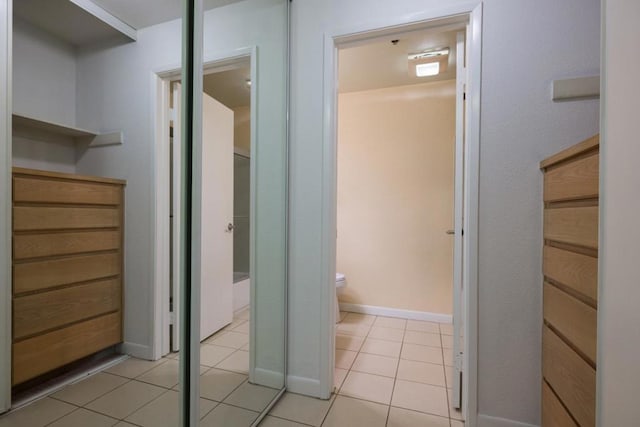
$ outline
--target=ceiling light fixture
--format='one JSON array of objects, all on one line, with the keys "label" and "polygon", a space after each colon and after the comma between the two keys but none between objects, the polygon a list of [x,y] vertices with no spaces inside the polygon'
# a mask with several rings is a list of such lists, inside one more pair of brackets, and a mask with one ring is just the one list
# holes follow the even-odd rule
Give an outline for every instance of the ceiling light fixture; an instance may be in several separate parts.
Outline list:
[{"label": "ceiling light fixture", "polygon": [[440,66],[439,62],[434,62],[430,63],[416,64],[416,77],[422,77],[433,76],[438,75],[440,70]]},{"label": "ceiling light fixture", "polygon": [[450,51],[449,47],[441,47],[408,54],[408,71],[410,77],[429,77],[438,75],[447,71],[449,59]]}]

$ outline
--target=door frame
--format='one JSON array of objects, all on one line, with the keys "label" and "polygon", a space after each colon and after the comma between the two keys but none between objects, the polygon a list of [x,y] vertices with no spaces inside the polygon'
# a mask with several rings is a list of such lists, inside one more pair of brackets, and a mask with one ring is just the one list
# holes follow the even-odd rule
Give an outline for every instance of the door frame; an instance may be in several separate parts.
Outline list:
[{"label": "door frame", "polygon": [[[153,338],[151,359],[158,360],[169,352],[169,326],[172,321],[169,304],[171,294],[169,265],[171,244],[169,231],[170,199],[170,148],[169,123],[171,119],[169,110],[170,82],[181,79],[181,64],[174,64],[156,69],[152,76],[152,102],[155,113],[153,121],[155,142],[154,148],[155,217],[153,222],[154,232],[153,282],[151,320]],[[251,72],[251,141],[251,151],[255,153],[256,147],[257,63],[257,45],[225,52],[205,53],[203,63],[204,74],[233,68],[249,59]],[[254,230],[255,214],[255,174],[252,173],[250,187],[251,194],[250,219],[250,229]],[[254,236],[253,231],[250,235],[250,270],[254,271]],[[255,170],[255,156],[251,156],[250,169]],[[251,294],[253,294],[255,281],[251,280]],[[250,364],[250,370],[253,370],[253,360]],[[199,343],[199,336],[193,339]],[[179,305],[179,301],[175,301],[174,306]],[[255,309],[251,303],[251,312]]]},{"label": "door frame", "polygon": [[11,409],[11,366],[12,326],[11,322],[12,310],[11,298],[12,294],[12,271],[11,267],[12,259],[11,241],[12,237],[12,134],[12,46],[13,24],[12,0],[7,0],[0,3],[0,28],[4,28],[0,33],[0,181],[0,273],[0,337],[0,400],[0,414]]},{"label": "door frame", "polygon": [[478,294],[478,204],[479,182],[480,114],[482,41],[482,2],[475,2],[430,9],[398,19],[393,18],[380,21],[362,23],[356,27],[336,29],[325,33],[324,44],[323,157],[321,231],[321,280],[324,285],[321,290],[320,365],[320,388],[322,397],[329,398],[333,388],[333,372],[335,361],[335,341],[334,336],[335,314],[336,229],[337,219],[337,82],[338,48],[345,44],[420,28],[443,25],[454,19],[464,18],[468,23],[468,46],[469,53],[467,99],[468,134],[466,140],[465,165],[465,198],[466,214],[464,224],[466,243],[464,250],[463,272],[465,292],[463,301],[465,325],[463,368],[466,374],[462,392],[463,400],[462,412],[468,426],[475,427],[477,422]]}]

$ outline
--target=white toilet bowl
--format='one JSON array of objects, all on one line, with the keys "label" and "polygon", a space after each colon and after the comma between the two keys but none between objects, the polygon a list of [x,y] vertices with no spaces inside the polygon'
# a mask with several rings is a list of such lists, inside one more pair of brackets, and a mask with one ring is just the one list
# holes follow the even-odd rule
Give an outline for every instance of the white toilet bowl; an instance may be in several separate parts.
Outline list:
[{"label": "white toilet bowl", "polygon": [[336,323],[340,323],[340,311],[338,298],[338,294],[346,285],[346,278],[344,274],[340,273],[336,273],[336,282],[335,280],[336,288],[336,299],[335,303],[336,309]]}]

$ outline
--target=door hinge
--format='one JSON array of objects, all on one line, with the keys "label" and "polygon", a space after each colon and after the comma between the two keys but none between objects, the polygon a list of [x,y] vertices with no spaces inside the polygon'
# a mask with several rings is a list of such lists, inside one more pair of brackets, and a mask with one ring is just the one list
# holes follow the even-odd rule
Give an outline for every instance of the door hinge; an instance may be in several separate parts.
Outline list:
[{"label": "door hinge", "polygon": [[169,325],[175,325],[176,323],[176,316],[175,312],[170,312],[169,315]]},{"label": "door hinge", "polygon": [[170,109],[169,110],[170,119],[174,121],[178,120],[177,119],[176,114],[176,109],[172,108]]}]

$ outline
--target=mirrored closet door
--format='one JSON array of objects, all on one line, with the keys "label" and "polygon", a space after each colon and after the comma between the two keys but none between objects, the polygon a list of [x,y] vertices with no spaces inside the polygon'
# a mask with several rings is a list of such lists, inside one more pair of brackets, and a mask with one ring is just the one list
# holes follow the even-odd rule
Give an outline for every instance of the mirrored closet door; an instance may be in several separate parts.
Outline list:
[{"label": "mirrored closet door", "polygon": [[[0,11],[9,14],[2,37],[12,41],[8,53],[0,55],[2,84],[12,89],[0,125],[10,138],[3,150],[10,154],[2,169],[11,191],[1,200],[11,230],[1,238],[11,276],[0,285],[8,301],[0,318],[0,329],[7,331],[0,346],[0,388],[6,396],[0,421],[96,425],[122,422],[143,426],[219,425],[244,427],[256,424],[284,390],[286,373],[286,267],[288,0],[204,1],[202,13],[191,18],[200,23],[201,36],[196,43],[200,81],[185,82],[186,1],[42,0],[10,0]],[[187,423],[189,407],[198,411]]]}]

